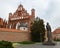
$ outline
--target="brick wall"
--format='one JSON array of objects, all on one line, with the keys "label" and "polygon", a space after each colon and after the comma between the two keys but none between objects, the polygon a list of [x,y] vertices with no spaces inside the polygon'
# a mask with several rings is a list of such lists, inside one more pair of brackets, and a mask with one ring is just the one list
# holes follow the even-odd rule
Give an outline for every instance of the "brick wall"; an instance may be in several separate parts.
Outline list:
[{"label": "brick wall", "polygon": [[29,41],[30,39],[30,33],[28,32],[1,32],[0,30],[0,40],[2,40],[14,42],[18,42],[25,41]]}]

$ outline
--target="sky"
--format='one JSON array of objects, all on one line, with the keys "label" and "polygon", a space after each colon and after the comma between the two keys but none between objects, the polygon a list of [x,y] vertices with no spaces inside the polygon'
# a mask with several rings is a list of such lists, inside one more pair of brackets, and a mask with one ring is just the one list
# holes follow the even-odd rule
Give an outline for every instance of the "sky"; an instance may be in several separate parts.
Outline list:
[{"label": "sky", "polygon": [[45,26],[48,21],[51,26],[53,32],[56,28],[60,27],[60,0],[0,0],[0,17],[4,19],[7,19],[8,21],[9,13],[12,12],[13,14],[21,3],[27,11],[27,12],[31,14],[31,9],[34,8],[35,9],[35,13],[36,17],[38,16],[40,18],[44,20]]}]

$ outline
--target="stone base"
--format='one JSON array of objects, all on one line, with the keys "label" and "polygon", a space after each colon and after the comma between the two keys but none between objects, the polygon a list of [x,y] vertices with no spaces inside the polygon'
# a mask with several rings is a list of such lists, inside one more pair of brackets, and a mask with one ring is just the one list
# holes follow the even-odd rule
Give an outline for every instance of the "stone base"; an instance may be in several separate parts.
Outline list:
[{"label": "stone base", "polygon": [[56,45],[56,43],[51,41],[49,41],[51,42],[47,41],[42,44],[44,45]]}]

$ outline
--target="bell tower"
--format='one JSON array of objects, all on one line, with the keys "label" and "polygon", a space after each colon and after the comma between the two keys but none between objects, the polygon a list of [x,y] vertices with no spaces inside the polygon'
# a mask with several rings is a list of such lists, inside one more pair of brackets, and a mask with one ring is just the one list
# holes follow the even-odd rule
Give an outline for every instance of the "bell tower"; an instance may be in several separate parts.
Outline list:
[{"label": "bell tower", "polygon": [[35,9],[32,9],[31,12],[31,16],[35,17]]}]

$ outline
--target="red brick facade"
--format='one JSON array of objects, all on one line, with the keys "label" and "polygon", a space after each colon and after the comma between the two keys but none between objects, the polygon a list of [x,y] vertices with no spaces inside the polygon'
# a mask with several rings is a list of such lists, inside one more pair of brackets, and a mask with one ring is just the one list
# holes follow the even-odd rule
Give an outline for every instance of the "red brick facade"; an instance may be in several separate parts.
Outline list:
[{"label": "red brick facade", "polygon": [[14,13],[9,13],[9,16],[8,21],[4,20],[1,18],[0,19],[0,40],[4,40],[14,42],[29,41],[30,39],[30,28],[32,24],[33,20],[34,22],[35,16],[35,9],[32,9],[31,11],[31,15],[24,9],[23,5],[20,4],[17,9]]},{"label": "red brick facade", "polygon": [[18,42],[25,41],[29,41],[30,39],[30,32],[22,31],[14,29],[1,28],[0,29],[0,41],[3,40],[13,42]]},{"label": "red brick facade", "polygon": [[[31,21],[32,23],[35,18],[35,9],[32,9],[31,11],[31,15],[28,13],[27,12],[23,6],[23,5],[20,4],[17,9],[13,14],[11,13],[9,13],[9,16],[8,21],[4,21],[6,20],[2,21],[5,22],[3,24],[3,28],[7,28],[14,29],[23,30],[27,31],[28,29],[28,33],[30,31]],[[1,26],[1,25],[0,24],[0,26]]]},{"label": "red brick facade", "polygon": [[3,26],[3,20],[4,19],[0,18],[0,28],[4,27]]},{"label": "red brick facade", "polygon": [[52,34],[53,34],[53,39],[60,39],[60,28],[56,28],[58,29],[54,30]]}]

